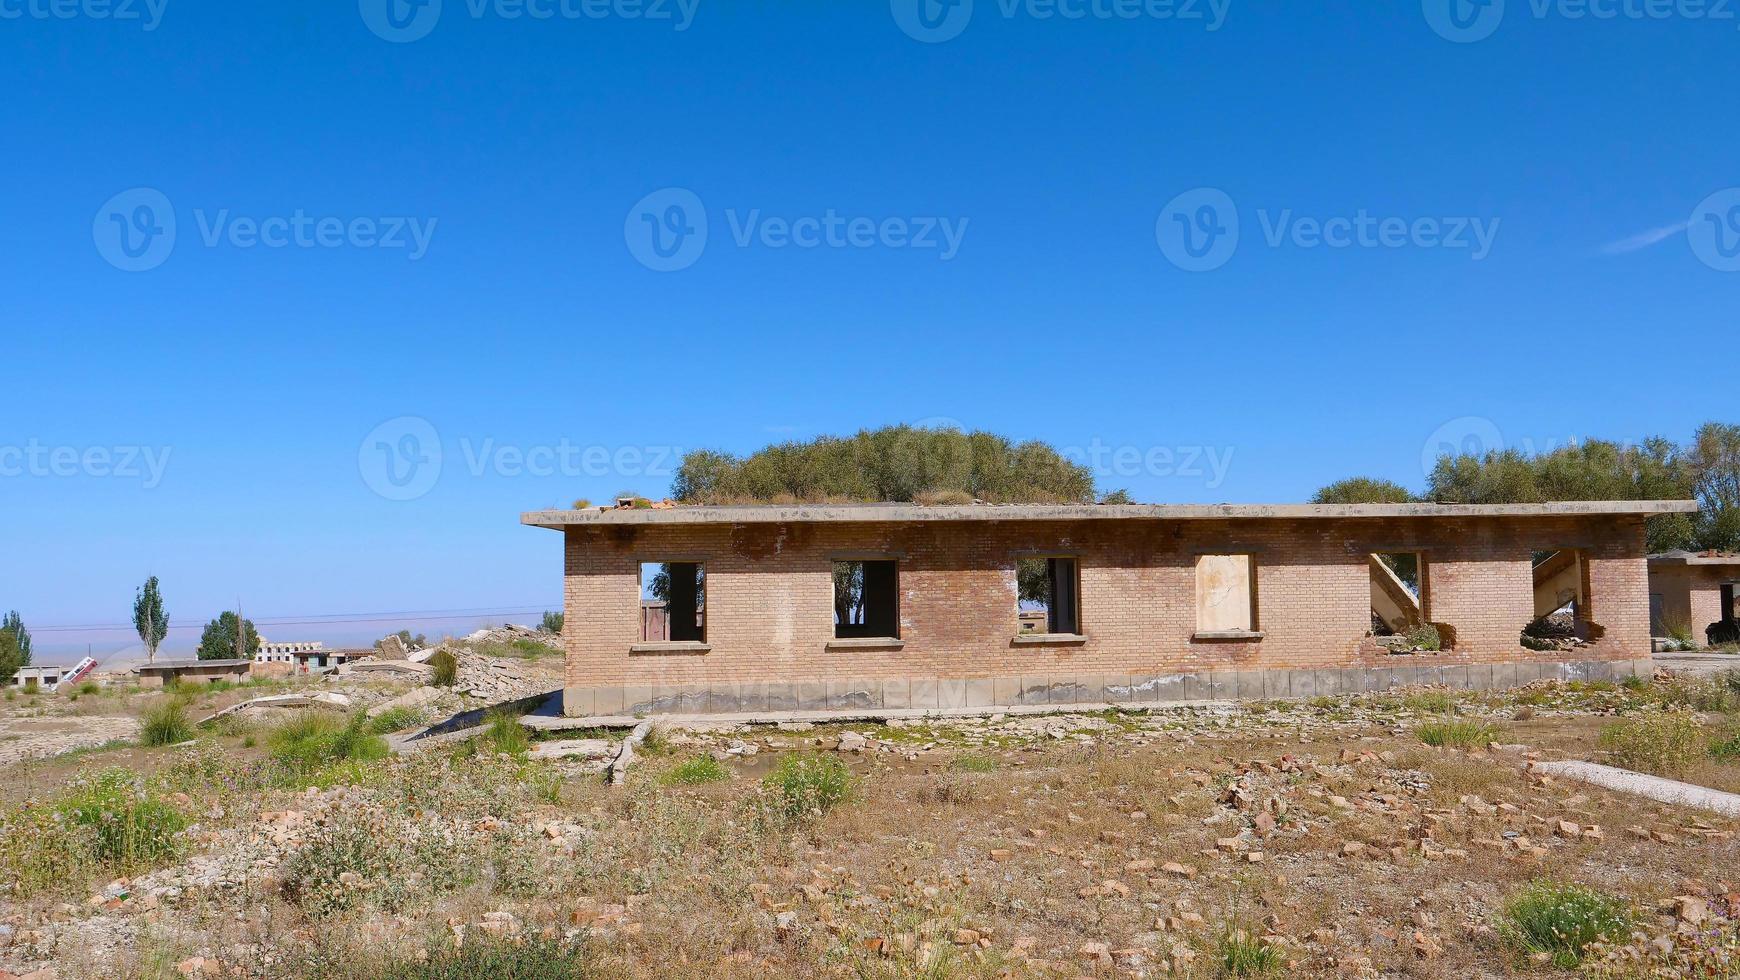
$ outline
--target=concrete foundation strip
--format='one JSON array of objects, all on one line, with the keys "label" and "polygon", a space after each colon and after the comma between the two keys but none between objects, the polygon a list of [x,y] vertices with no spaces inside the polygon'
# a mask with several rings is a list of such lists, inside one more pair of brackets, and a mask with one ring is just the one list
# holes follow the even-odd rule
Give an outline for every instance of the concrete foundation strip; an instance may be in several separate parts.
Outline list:
[{"label": "concrete foundation strip", "polygon": [[1532,771],[1566,777],[1621,792],[1637,795],[1660,802],[1709,810],[1733,817],[1740,817],[1740,795],[1594,763],[1578,761],[1536,762],[1530,766]]},{"label": "concrete foundation strip", "polygon": [[653,728],[652,720],[645,720],[636,725],[629,735],[623,742],[617,755],[610,765],[610,784],[614,786],[625,783],[628,768],[633,764],[635,756],[634,748],[643,742]]}]

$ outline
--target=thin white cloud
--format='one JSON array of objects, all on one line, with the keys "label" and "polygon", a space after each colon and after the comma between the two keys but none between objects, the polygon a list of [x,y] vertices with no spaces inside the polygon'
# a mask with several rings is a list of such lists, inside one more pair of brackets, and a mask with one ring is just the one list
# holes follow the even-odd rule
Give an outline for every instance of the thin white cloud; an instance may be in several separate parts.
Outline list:
[{"label": "thin white cloud", "polygon": [[1630,253],[1654,246],[1687,230],[1690,222],[1682,222],[1649,230],[1608,244],[1602,247],[1602,253],[1608,255],[1618,255]]}]

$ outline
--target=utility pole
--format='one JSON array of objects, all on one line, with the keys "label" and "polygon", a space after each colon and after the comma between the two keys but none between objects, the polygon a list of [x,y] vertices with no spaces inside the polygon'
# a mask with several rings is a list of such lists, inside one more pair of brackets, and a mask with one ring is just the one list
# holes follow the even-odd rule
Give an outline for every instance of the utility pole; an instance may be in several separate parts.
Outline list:
[{"label": "utility pole", "polygon": [[236,659],[244,659],[243,652],[244,646],[245,624],[242,614],[242,605],[238,596],[236,615],[237,627],[235,641]]}]

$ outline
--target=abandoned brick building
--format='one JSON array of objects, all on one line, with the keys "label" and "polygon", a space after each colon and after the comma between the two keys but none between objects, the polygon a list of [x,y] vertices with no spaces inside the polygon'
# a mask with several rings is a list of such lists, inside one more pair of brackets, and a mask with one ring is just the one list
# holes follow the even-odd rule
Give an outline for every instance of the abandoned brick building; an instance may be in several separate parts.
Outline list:
[{"label": "abandoned brick building", "polygon": [[[566,680],[564,710],[569,716],[884,708],[954,709],[1007,705],[1151,702],[1236,697],[1304,697],[1429,682],[1474,688],[1509,686],[1545,677],[1609,678],[1649,669],[1651,623],[1644,522],[1651,514],[1692,512],[1690,500],[1499,505],[1287,505],[739,506],[534,512],[521,521],[564,533]],[[1523,629],[1549,615],[1563,619],[1565,636],[1550,648],[1528,643]]]},{"label": "abandoned brick building", "polygon": [[1673,551],[1648,557],[1652,631],[1660,637],[1683,632],[1695,642],[1712,644],[1734,642],[1740,635],[1740,553]]}]

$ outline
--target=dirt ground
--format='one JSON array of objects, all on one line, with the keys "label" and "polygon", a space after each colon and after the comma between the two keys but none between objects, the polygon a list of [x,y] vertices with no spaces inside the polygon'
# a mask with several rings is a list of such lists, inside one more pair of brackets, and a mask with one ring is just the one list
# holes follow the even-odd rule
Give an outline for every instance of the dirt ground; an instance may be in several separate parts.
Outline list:
[{"label": "dirt ground", "polygon": [[[1546,686],[1494,696],[1437,691],[1134,714],[1075,714],[892,726],[760,728],[704,734],[656,731],[626,787],[607,787],[594,766],[526,762],[515,747],[484,741],[283,784],[260,780],[264,735],[206,733],[186,748],[102,748],[37,768],[6,800],[51,800],[54,787],[116,764],[150,774],[146,782],[191,819],[181,851],[146,868],[88,867],[59,886],[0,897],[0,968],[65,976],[389,976],[393,964],[418,963],[459,942],[546,936],[580,942],[587,975],[647,977],[1513,976],[1569,974],[1522,947],[1508,930],[1505,907],[1534,881],[1573,882],[1626,901],[1634,914],[1630,935],[1590,951],[1581,969],[1607,976],[1740,975],[1692,971],[1690,947],[1734,942],[1740,906],[1740,822],[1529,773],[1530,759],[1603,759],[1602,730],[1617,719],[1677,704],[1672,683],[1646,689]],[[786,759],[844,761],[850,785],[839,804],[794,812],[779,774]],[[1449,722],[1491,726],[1468,748],[1430,748],[1421,732]],[[1740,789],[1740,765],[1710,757],[1690,771],[1703,785]],[[1695,715],[1711,740],[1734,731],[1734,705],[1717,701]]]}]

